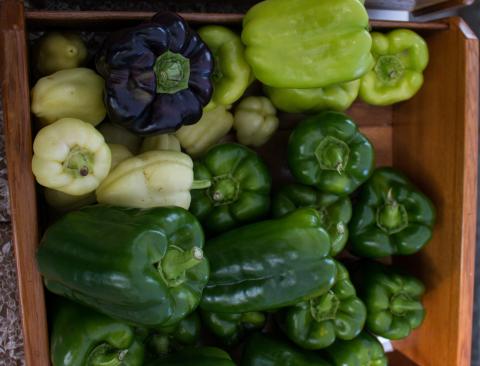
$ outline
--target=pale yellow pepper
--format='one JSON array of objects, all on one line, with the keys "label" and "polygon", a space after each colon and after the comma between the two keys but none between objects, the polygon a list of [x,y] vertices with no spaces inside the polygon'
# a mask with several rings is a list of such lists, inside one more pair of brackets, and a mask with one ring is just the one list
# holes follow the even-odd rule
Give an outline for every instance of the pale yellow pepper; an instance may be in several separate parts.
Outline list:
[{"label": "pale yellow pepper", "polygon": [[157,136],[146,137],[143,141],[140,151],[141,153],[149,151],[164,150],[181,151],[180,143],[176,137],[172,134],[162,134]]}]

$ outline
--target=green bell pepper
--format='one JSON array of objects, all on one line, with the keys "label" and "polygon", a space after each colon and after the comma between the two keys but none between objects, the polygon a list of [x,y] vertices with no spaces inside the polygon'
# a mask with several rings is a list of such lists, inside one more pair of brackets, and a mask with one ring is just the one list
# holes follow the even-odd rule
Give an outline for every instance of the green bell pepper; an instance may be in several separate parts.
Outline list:
[{"label": "green bell pepper", "polygon": [[303,348],[315,350],[324,348],[329,346],[337,339],[349,340],[355,338],[363,329],[367,315],[365,306],[357,296],[355,289],[352,284],[347,269],[337,261],[337,273],[335,284],[330,291],[320,296],[299,303],[294,306],[281,310],[278,316],[281,327],[289,338],[295,343]]},{"label": "green bell pepper", "polygon": [[250,67],[245,58],[245,50],[240,38],[237,34],[225,27],[216,25],[210,25],[199,28],[198,33],[202,40],[206,43],[213,55],[215,64],[212,76],[214,91],[209,106],[222,105],[226,106],[234,103],[243,95],[250,83],[251,71]]},{"label": "green bell pepper", "polygon": [[208,280],[209,267],[202,251],[204,236],[199,222],[187,211],[181,208],[170,208],[136,209],[97,205],[83,208],[67,214],[47,229],[37,253],[38,267],[43,276],[46,287],[52,292],[92,307],[105,314],[140,326],[155,327],[165,327],[175,324],[195,309],[199,303],[202,291]]},{"label": "green bell pepper", "polygon": [[266,319],[265,314],[258,312],[236,313],[217,313],[202,311],[202,318],[205,325],[220,341],[227,345],[232,345],[238,342],[247,331],[261,328],[265,325]]},{"label": "green bell pepper", "polygon": [[362,78],[359,95],[367,103],[374,105],[389,105],[409,99],[417,93],[423,84],[423,71],[427,66],[429,59],[428,47],[424,39],[414,32],[406,29],[396,29],[385,35],[380,33],[375,32],[371,34],[373,42],[372,47],[372,53],[375,59],[375,67]]},{"label": "green bell pepper", "polygon": [[352,340],[337,340],[334,344],[323,351],[326,359],[334,366],[363,366],[367,365],[372,366],[388,366],[388,360],[381,344],[375,337],[363,331],[361,334]]},{"label": "green bell pepper", "polygon": [[273,88],[274,87],[264,86],[264,90],[266,94],[271,100],[275,107],[285,112],[292,113],[314,113],[326,110],[330,110],[345,111],[350,107],[358,95],[360,84],[360,80],[354,80],[354,81],[327,86],[323,88],[303,89]]},{"label": "green bell pepper", "polygon": [[327,111],[308,118],[294,129],[290,137],[288,145],[288,165],[293,176],[301,183],[314,186],[323,191],[339,195],[346,195],[350,194],[368,179],[374,167],[374,151],[373,147],[366,137],[358,131],[358,127],[349,116],[338,112]]},{"label": "green bell pepper", "polygon": [[330,250],[330,240],[328,234],[323,228],[320,216],[316,210],[309,208],[303,208],[279,219],[263,221],[232,230],[208,241],[205,250],[206,255],[209,259],[211,270],[210,279],[203,293],[201,308],[207,311],[225,313],[240,313],[272,310],[295,304],[303,300],[325,293],[333,286],[336,274],[335,262],[327,256]]},{"label": "green bell pepper", "polygon": [[350,248],[357,256],[375,258],[393,255],[409,255],[419,251],[431,239],[435,220],[435,209],[430,199],[413,186],[405,176],[392,168],[378,168],[360,191],[358,202],[355,206],[350,224]]},{"label": "green bell pepper", "polygon": [[242,40],[246,47],[246,58],[258,80],[267,85],[279,88],[320,88],[330,85],[351,81],[359,78],[369,71],[373,64],[373,58],[370,52],[372,42],[368,29],[368,15],[362,3],[356,0],[319,1],[315,0],[266,0],[255,5],[248,11],[243,20]]},{"label": "green bell pepper", "polygon": [[194,163],[194,180],[211,181],[211,187],[204,189],[198,189],[191,192],[192,198],[190,210],[201,222],[204,228],[210,232],[219,233],[260,218],[268,213],[270,204],[271,178],[267,167],[263,161],[253,150],[239,144],[227,143],[212,147],[202,159]]},{"label": "green bell pepper", "polygon": [[204,347],[200,348],[193,348],[185,349],[178,353],[169,356],[165,358],[159,358],[146,364],[146,366],[235,366],[235,364],[227,353],[219,348],[209,347]]},{"label": "green bell pepper", "polygon": [[311,351],[302,350],[291,344],[285,341],[273,338],[269,336],[260,333],[256,333],[247,341],[240,366],[330,366],[328,362],[323,359],[320,355]]},{"label": "green bell pepper", "polygon": [[52,321],[51,346],[50,353],[53,366],[143,366],[144,348],[141,342],[136,339],[135,332],[132,326],[110,318],[91,309],[63,299],[56,298],[55,309]]},{"label": "green bell pepper", "polygon": [[303,207],[311,207],[316,209],[319,213],[324,227],[327,231],[330,237],[331,245],[330,256],[335,256],[343,250],[348,238],[348,227],[347,225],[351,218],[352,212],[352,207],[351,202],[348,196],[338,196],[333,194],[320,192],[312,187],[306,186],[299,184],[288,184],[280,189],[274,197],[272,201],[272,213],[274,217],[280,217],[297,209]]},{"label": "green bell pepper", "polygon": [[413,276],[405,274],[397,269],[385,266],[375,262],[365,262],[354,273],[353,279],[358,292],[359,296],[364,302],[367,308],[367,313],[366,328],[373,333],[382,337],[395,340],[402,339],[408,336],[412,330],[420,326],[424,320],[425,314],[425,310],[422,304],[421,299],[425,291],[425,287],[421,281]]}]

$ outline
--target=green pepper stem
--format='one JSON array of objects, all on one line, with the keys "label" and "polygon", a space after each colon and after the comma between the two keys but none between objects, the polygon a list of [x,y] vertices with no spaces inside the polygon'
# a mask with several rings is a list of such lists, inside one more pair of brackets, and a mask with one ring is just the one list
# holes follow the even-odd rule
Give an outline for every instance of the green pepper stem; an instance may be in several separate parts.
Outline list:
[{"label": "green pepper stem", "polygon": [[167,251],[161,262],[161,267],[159,270],[167,284],[171,287],[175,287],[183,283],[186,279],[186,273],[189,269],[193,268],[202,262],[204,258],[202,249],[198,247],[194,247],[186,251],[176,246],[171,245]]},{"label": "green pepper stem", "polygon": [[218,176],[213,178],[212,184],[208,191],[208,194],[215,207],[218,206],[229,204],[236,201],[238,197],[240,186],[238,182],[234,178],[229,175],[224,175],[222,176]]},{"label": "green pepper stem", "polygon": [[254,327],[258,327],[262,326],[265,322],[266,319],[264,314],[260,312],[249,312],[242,314],[241,320],[247,327],[249,326]]},{"label": "green pepper stem", "polygon": [[156,91],[159,95],[160,93],[173,94],[177,92],[188,88],[188,86],[190,75],[190,60],[178,53],[174,53],[170,51],[166,51],[156,59],[153,69],[155,73],[157,82]]},{"label": "green pepper stem", "polygon": [[66,173],[71,175],[75,178],[84,177],[88,176],[89,174],[93,174],[94,154],[89,150],[79,146],[75,144],[70,150],[66,158],[63,163],[63,168]]},{"label": "green pepper stem", "polygon": [[328,320],[335,319],[336,314],[340,305],[340,301],[335,294],[331,291],[330,291],[324,295],[314,298],[310,300],[310,311],[313,318],[318,322],[322,322]]},{"label": "green pepper stem", "polygon": [[400,58],[396,55],[383,55],[378,57],[376,64],[374,68],[375,73],[378,79],[385,84],[389,85],[393,85],[403,78],[405,71],[405,67],[402,62]]},{"label": "green pepper stem", "polygon": [[404,316],[406,312],[423,310],[422,304],[418,301],[411,299],[408,295],[404,294],[398,294],[391,299],[390,304],[390,309],[391,313],[397,316]]},{"label": "green pepper stem", "polygon": [[119,350],[106,343],[102,343],[97,346],[93,349],[88,357],[86,364],[88,366],[118,366],[122,365],[125,358],[128,352],[128,349]]},{"label": "green pepper stem", "polygon": [[393,234],[401,231],[408,226],[408,214],[405,207],[394,199],[392,189],[390,189],[387,194],[387,197],[384,205],[378,208],[377,215],[377,223],[378,227],[388,234]]},{"label": "green pepper stem", "polygon": [[331,136],[325,136],[320,142],[315,151],[315,155],[321,169],[337,171],[340,174],[342,174],[346,168],[349,160],[350,150],[349,146],[343,141],[335,137]]},{"label": "green pepper stem", "polygon": [[210,187],[211,185],[211,181],[207,179],[203,180],[194,180],[190,189],[192,190],[201,189],[205,189]]}]

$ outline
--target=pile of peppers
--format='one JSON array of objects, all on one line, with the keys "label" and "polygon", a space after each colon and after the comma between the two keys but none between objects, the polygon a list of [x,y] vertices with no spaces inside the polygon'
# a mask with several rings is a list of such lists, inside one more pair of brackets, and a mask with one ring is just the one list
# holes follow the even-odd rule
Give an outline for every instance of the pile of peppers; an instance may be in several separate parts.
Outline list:
[{"label": "pile of peppers", "polygon": [[[34,45],[32,111],[41,128],[34,141],[32,171],[45,193],[51,219],[38,247],[37,264],[50,293],[52,366],[188,366],[332,366],[387,365],[387,357],[377,336],[393,340],[403,339],[422,324],[426,314],[421,298],[427,289],[420,279],[376,259],[417,254],[434,236],[435,204],[401,172],[391,167],[376,167],[375,148],[353,118],[345,112],[358,97],[370,105],[389,105],[411,99],[421,88],[429,53],[425,40],[410,30],[398,29],[386,34],[368,31],[368,14],[359,0],[265,0],[252,7],[245,16],[241,33],[223,26],[209,25],[194,29],[176,13],[160,12],[147,22],[108,34],[94,58],[79,34],[53,32],[43,35]],[[289,136],[280,175],[270,153],[288,130]],[[301,122],[292,126],[285,114],[301,114]],[[85,68],[90,59],[96,70]]]}]

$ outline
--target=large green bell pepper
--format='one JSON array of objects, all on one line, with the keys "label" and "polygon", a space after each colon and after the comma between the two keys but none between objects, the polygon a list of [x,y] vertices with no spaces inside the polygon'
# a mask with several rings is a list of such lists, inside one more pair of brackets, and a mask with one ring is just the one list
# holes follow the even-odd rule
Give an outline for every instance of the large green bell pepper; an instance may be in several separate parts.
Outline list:
[{"label": "large green bell pepper", "polygon": [[219,233],[262,217],[268,213],[270,202],[271,178],[268,169],[263,161],[253,150],[239,144],[227,143],[212,147],[202,159],[194,163],[194,179],[203,181],[210,180],[212,185],[208,188],[192,191],[192,201],[189,210],[201,221],[204,228],[210,232]]},{"label": "large green bell pepper", "polygon": [[358,292],[359,297],[363,300],[367,308],[367,318],[366,325],[367,329],[373,333],[388,339],[402,339],[408,336],[412,330],[420,326],[425,316],[425,310],[422,304],[421,299],[425,291],[425,287],[421,281],[413,276],[404,273],[396,269],[379,264],[375,262],[365,262],[354,273],[353,280]]},{"label": "large green bell pepper", "polygon": [[429,59],[428,47],[425,41],[417,34],[411,30],[403,29],[396,29],[385,35],[377,32],[372,33],[372,53],[375,59],[375,67],[362,78],[359,95],[366,102],[373,105],[389,105],[409,99],[415,95],[424,83],[423,72],[427,66]]},{"label": "large green bell pepper", "polygon": [[325,192],[341,195],[346,195],[351,193],[367,180],[374,168],[374,151],[373,147],[366,137],[358,131],[358,127],[349,116],[338,112],[327,111],[306,119],[294,129],[290,137],[288,145],[288,165],[294,177],[301,183],[314,186]]},{"label": "large green bell pepper", "polygon": [[297,347],[283,340],[273,338],[269,336],[259,333],[257,333],[250,337],[245,347],[241,363],[241,366],[329,366],[329,363],[322,358],[319,354],[297,348]]},{"label": "large green bell pepper", "polygon": [[266,0],[252,7],[245,16],[243,22],[242,40],[246,47],[246,57],[256,77],[264,84],[279,88],[319,88],[358,79],[373,66],[373,58],[370,53],[371,39],[368,29],[368,15],[362,3],[357,0],[320,1],[314,0]]},{"label": "large green bell pepper", "polygon": [[196,308],[208,279],[208,263],[202,252],[204,238],[200,223],[187,211],[181,208],[170,208],[136,209],[97,205],[87,207],[67,214],[47,229],[37,254],[38,268],[43,275],[46,287],[52,292],[92,307],[107,315],[142,326],[163,327],[175,324]]},{"label": "large green bell pepper", "polygon": [[337,274],[335,284],[326,294],[299,303],[294,306],[281,310],[278,316],[282,328],[288,337],[295,343],[303,348],[315,350],[324,348],[329,346],[337,339],[349,340],[354,338],[360,333],[364,326],[366,318],[366,308],[362,301],[357,297],[355,289],[352,284],[347,269],[337,261]]},{"label": "large green bell pepper", "polygon": [[359,256],[373,258],[394,255],[408,255],[419,251],[431,239],[435,218],[435,209],[430,199],[422,193],[402,174],[392,168],[378,168],[373,174],[366,184],[362,187],[357,203],[354,208],[350,228],[350,249]]},{"label": "large green bell pepper", "polygon": [[240,313],[278,309],[327,292],[333,285],[336,273],[335,261],[327,257],[330,249],[330,242],[328,234],[323,228],[321,218],[316,210],[309,208],[303,208],[281,218],[256,223],[232,230],[208,241],[205,251],[211,266],[211,273],[209,282],[204,291],[200,307],[207,311],[225,313]]},{"label": "large green bell pepper", "polygon": [[266,315],[260,312],[236,313],[217,313],[202,311],[202,318],[205,325],[221,342],[227,345],[231,345],[237,343],[247,331],[261,328],[265,325],[266,319]]},{"label": "large green bell pepper", "polygon": [[51,347],[50,352],[53,366],[143,366],[144,348],[142,344],[136,337],[133,327],[124,323],[110,318],[91,309],[63,299],[56,298],[55,309],[53,313],[50,343]]},{"label": "large green bell pepper", "polygon": [[354,81],[327,86],[323,88],[303,89],[273,88],[274,87],[264,86],[264,90],[276,108],[285,112],[294,113],[314,113],[326,110],[331,110],[344,111],[350,107],[358,95],[360,84],[360,80],[354,80]]},{"label": "large green bell pepper", "polygon": [[227,353],[219,348],[209,347],[204,347],[200,348],[193,348],[185,349],[178,353],[169,356],[165,358],[159,358],[147,363],[146,366],[235,366],[235,364]]},{"label": "large green bell pepper", "polygon": [[381,344],[376,338],[366,332],[363,332],[353,340],[338,340],[331,346],[324,350],[325,358],[334,366],[388,366],[388,360]]},{"label": "large green bell pepper", "polygon": [[251,70],[245,58],[245,50],[240,38],[237,34],[225,27],[217,25],[210,25],[199,28],[198,33],[202,39],[207,45],[212,53],[215,63],[212,78],[214,89],[212,97],[209,106],[222,105],[226,106],[234,103],[243,95],[250,83]]},{"label": "large green bell pepper", "polygon": [[272,203],[272,213],[274,217],[280,217],[297,209],[303,207],[310,207],[314,208],[319,212],[322,222],[330,237],[331,245],[330,255],[335,256],[341,252],[347,242],[348,236],[348,227],[347,225],[351,218],[352,212],[352,207],[351,202],[348,196],[338,196],[333,194],[320,192],[312,187],[306,186],[299,184],[288,184],[280,189],[274,197]]}]

